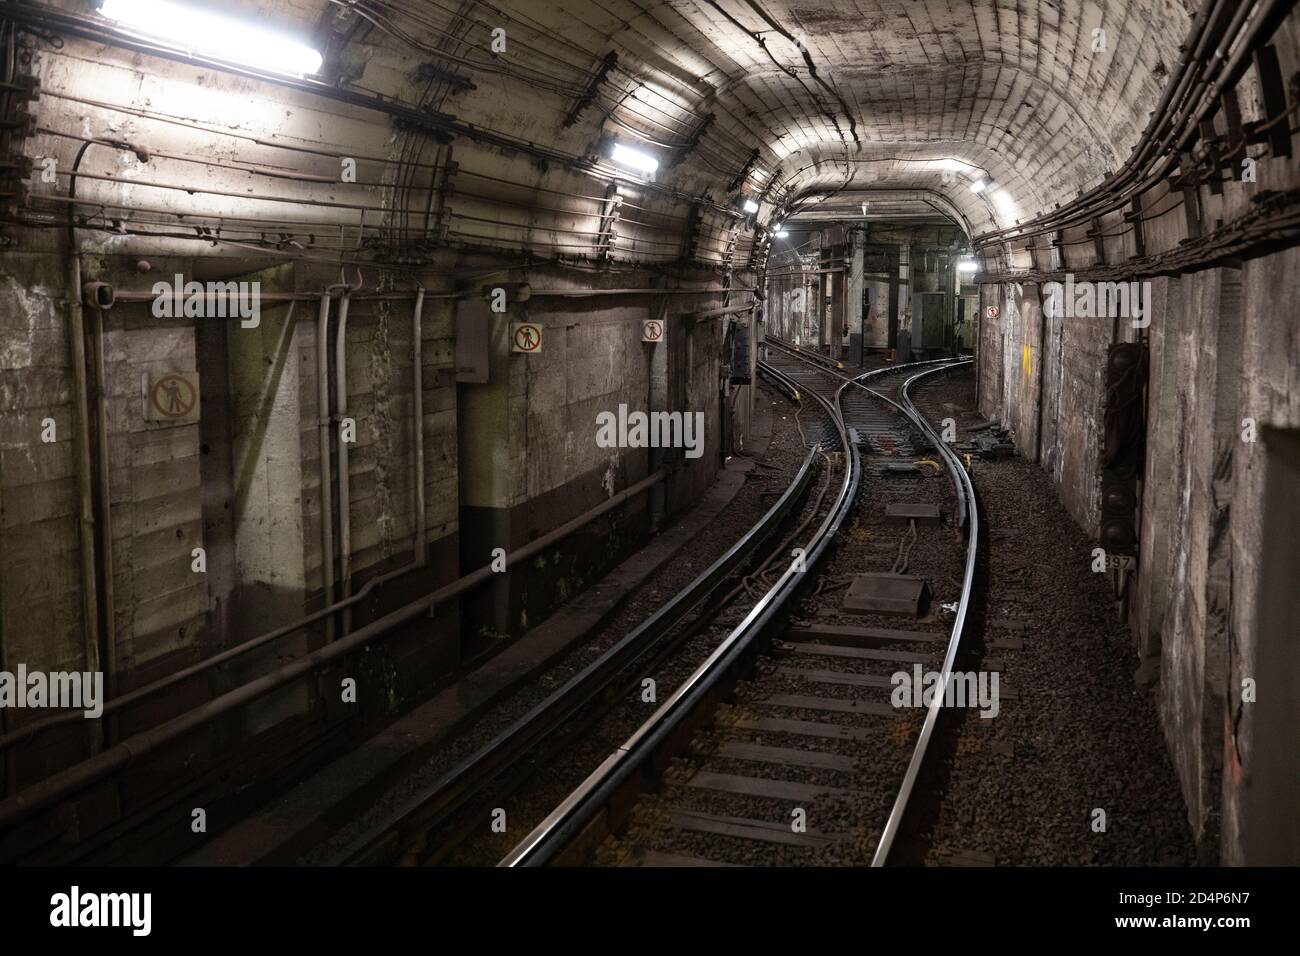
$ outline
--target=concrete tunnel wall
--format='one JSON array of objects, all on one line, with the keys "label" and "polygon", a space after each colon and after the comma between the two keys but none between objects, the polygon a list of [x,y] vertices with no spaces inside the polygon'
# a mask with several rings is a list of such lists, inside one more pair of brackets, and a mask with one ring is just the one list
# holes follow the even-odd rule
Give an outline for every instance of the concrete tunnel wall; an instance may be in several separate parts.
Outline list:
[{"label": "concrete tunnel wall", "polygon": [[[582,17],[563,1],[516,23],[543,60],[566,64],[561,89],[491,70],[462,85],[453,70],[428,78],[429,51],[359,27],[330,5],[233,0],[230,9],[331,39],[329,88],[374,91],[372,106],[414,101],[411,119],[247,76],[70,35],[61,47],[33,39],[18,62],[42,84],[26,158],[58,160],[56,181],[31,180],[33,220],[6,229],[0,313],[0,664],[74,670],[102,665],[82,607],[94,587],[79,562],[78,413],[68,332],[73,300],[64,235],[72,163],[88,142],[77,187],[83,276],[138,290],[169,276],[262,279],[269,289],[315,292],[341,280],[408,297],[391,303],[355,302],[347,341],[358,441],[351,451],[357,584],[409,560],[413,530],[410,295],[416,284],[459,299],[429,299],[421,344],[430,566],[356,611],[357,624],[478,564],[486,548],[524,544],[649,470],[646,452],[597,449],[582,424],[597,405],[661,394],[665,407],[707,414],[706,453],[672,477],[669,509],[694,500],[736,442],[723,442],[719,381],[725,319],[690,323],[686,313],[734,304],[719,288],[754,286],[766,263],[762,229],[810,195],[879,179],[936,199],[970,237],[1042,214],[1105,178],[1137,144],[1193,17],[1191,3],[1070,3],[1040,9],[973,0],[968,14],[936,0],[917,3],[949,48],[941,64],[908,18],[890,10],[867,21],[829,0],[813,0],[819,28],[807,54],[872,108],[827,112],[796,75],[769,69],[772,52],[718,11],[608,3]],[[1131,615],[1140,662],[1160,661],[1162,719],[1198,835],[1226,860],[1254,860],[1267,840],[1248,825],[1262,777],[1287,765],[1254,730],[1263,718],[1240,699],[1242,675],[1295,672],[1295,660],[1269,641],[1276,586],[1257,544],[1272,533],[1288,435],[1296,430],[1295,250],[1262,257],[1131,272],[1154,283],[1148,462]],[[292,326],[272,307],[254,335],[232,326],[156,319],[138,302],[106,315],[115,652],[123,689],[156,678],[227,645],[230,635],[283,620],[284,599],[307,611],[322,599],[313,309],[302,301]],[[1116,331],[1099,323],[1042,319],[1037,292],[1049,273],[1141,259],[1119,212],[1029,243],[998,243],[986,262],[1010,275],[981,287],[981,304],[1002,310],[976,329],[980,411],[1014,429],[1020,450],[1051,473],[1071,514],[1088,530],[1098,521],[1101,359]],[[461,661],[465,633],[515,634],[604,568],[647,530],[649,517],[631,515],[579,537],[565,559],[501,581],[479,603],[439,614],[424,640],[399,642],[372,662],[385,707],[415,691],[400,675],[431,674]],[[550,330],[542,356],[511,355],[504,320],[492,327],[487,382],[457,381],[460,328],[483,304],[484,282],[583,287],[604,269],[615,287],[708,283],[710,294],[585,299],[512,302],[508,318],[540,321]],[[655,186],[629,183],[617,243],[602,241],[613,179],[589,157],[651,102],[675,109],[684,155]],[[156,776],[127,786],[130,800],[166,786],[166,770],[230,750],[248,730],[296,734],[295,719],[330,700],[313,689],[278,696],[163,758]],[[1203,228],[1247,219],[1295,186],[1286,160],[1263,158],[1257,182],[1198,192]],[[139,415],[143,375],[198,369],[204,408],[198,424],[156,425]],[[122,720],[122,734],[152,725],[270,665],[272,652],[237,671],[175,688]],[[95,745],[77,728],[44,737],[1,770],[9,788],[44,777]],[[1146,257],[1173,252],[1191,238],[1171,186],[1161,181],[1146,197]],[[569,114],[607,49],[648,98]],[[832,328],[815,298],[766,305],[787,336],[826,343]],[[874,297],[906,324],[924,284],[914,262],[900,262],[896,294]],[[937,167],[950,155],[1006,188],[980,197]],[[641,319],[666,317],[661,374],[636,335]],[[1277,34],[1282,76],[1294,76],[1299,42],[1294,13]],[[1240,87],[1243,121],[1264,118],[1259,80],[1250,69]],[[1229,426],[1249,412],[1266,436],[1243,455]],[[1123,27],[1103,55],[1082,55],[1078,44],[1098,26]],[[735,216],[735,180],[765,204],[755,220]],[[95,792],[85,806],[107,819],[120,795]],[[734,439],[747,433],[749,389],[740,388]],[[209,550],[203,581],[188,569],[196,541]],[[486,26],[466,12],[428,34]],[[358,159],[358,182],[340,181],[340,160]],[[51,0],[53,9],[82,16],[82,0]],[[39,440],[45,418],[57,423],[58,441]],[[789,21],[794,8],[773,0],[774,15]],[[338,260],[366,255],[364,274]]]},{"label": "concrete tunnel wall", "polygon": [[[1265,476],[1287,461],[1284,442],[1244,441],[1245,431],[1294,434],[1300,419],[1295,377],[1300,361],[1296,332],[1297,251],[1292,248],[1231,263],[1170,274],[1134,273],[1134,280],[1151,282],[1152,324],[1140,331],[1127,320],[1043,317],[1040,282],[1029,272],[1025,281],[982,284],[979,348],[979,411],[1013,429],[1019,450],[1049,472],[1074,520],[1095,534],[1100,522],[1100,450],[1105,390],[1105,350],[1111,341],[1148,342],[1147,456],[1141,489],[1138,574],[1132,582],[1130,623],[1142,679],[1160,679],[1161,721],[1188,805],[1188,815],[1206,858],[1234,862],[1296,859],[1295,834],[1266,839],[1252,830],[1242,806],[1273,792],[1271,814],[1295,794],[1295,718],[1267,731],[1243,693],[1244,679],[1257,680],[1260,695],[1294,701],[1295,644],[1260,616],[1268,594],[1264,553],[1269,523],[1291,514]],[[1101,221],[1102,249],[1085,229],[1067,230],[1056,245],[1040,244],[1025,253],[1051,279],[1139,257],[1131,233],[1117,214]],[[1281,156],[1258,160],[1258,182],[1227,180],[1220,195],[1200,191],[1200,219],[1230,221],[1248,214],[1254,196],[1288,188],[1294,178]],[[1145,255],[1175,250],[1192,239],[1186,217],[1154,215],[1144,223]],[[1247,85],[1243,116],[1262,115],[1257,86]],[[1284,75],[1294,69],[1297,43],[1278,42]],[[1169,209],[1164,185],[1143,203],[1146,208]],[[1292,756],[1279,753],[1273,737],[1289,727]],[[1294,21],[1282,33],[1296,36]],[[988,306],[1001,313],[989,320]]]},{"label": "concrete tunnel wall", "polygon": [[[218,650],[222,639],[262,633],[322,604],[316,344],[316,303],[307,300],[288,323],[284,304],[268,308],[258,328],[152,317],[150,302],[123,302],[104,314],[113,515],[113,572],[118,680],[122,691]],[[542,356],[511,355],[507,320],[493,322],[493,366],[488,384],[455,384],[455,301],[429,299],[423,335],[426,522],[432,558],[424,585],[439,585],[488,562],[494,546],[514,550],[647,475],[648,450],[599,448],[595,442],[597,411],[650,408],[649,364],[654,348],[671,348],[669,380],[676,409],[703,412],[706,426],[699,458],[683,459],[668,488],[669,513],[698,498],[720,463],[718,387],[721,321],[690,323],[671,305],[666,344],[643,344],[640,321],[657,311],[648,301],[612,306],[598,300],[539,300],[509,316],[542,323],[547,332]],[[27,335],[25,348],[10,342],[4,357],[7,440],[0,474],[5,660],[47,670],[85,669],[77,543],[73,410],[62,290],[50,284],[48,257],[30,254],[0,288],[7,331]],[[348,325],[349,415],[357,421],[357,440],[350,448],[355,584],[411,560],[414,530],[411,302],[354,302]],[[540,620],[643,538],[649,527],[644,498],[611,533],[594,532],[556,565],[539,556],[527,576],[504,576],[511,616],[483,620],[515,635]],[[183,368],[199,370],[203,417],[193,424],[149,423],[142,418],[142,376]],[[454,616],[434,626],[426,652],[393,675],[393,692],[403,697],[460,657]],[[132,266],[105,260],[91,269],[122,290],[145,287],[154,275],[193,274],[191,262],[159,259],[143,282]],[[70,741],[55,734],[18,768],[22,780],[38,779],[71,759]],[[291,265],[258,274],[266,292],[318,287]],[[41,421],[54,419],[60,441],[40,443]],[[207,574],[193,574],[191,551],[207,549]],[[472,548],[458,544],[462,520],[472,529]],[[245,670],[250,674],[266,663],[254,654]],[[748,412],[736,417],[743,436]],[[360,608],[356,624],[373,616]]]},{"label": "concrete tunnel wall", "polygon": [[[1300,662],[1294,639],[1295,583],[1282,584],[1268,561],[1294,570],[1295,486],[1292,439],[1300,428],[1300,400],[1295,371],[1300,365],[1300,254],[1293,248],[1175,270],[1144,272],[1141,262],[1195,241],[1187,215],[1168,215],[1180,199],[1166,182],[1144,197],[1143,250],[1118,212],[1019,249],[1024,279],[981,283],[978,360],[979,411],[1014,431],[1018,451],[1050,473],[1066,508],[1082,528],[1097,535],[1101,512],[1100,468],[1107,346],[1116,341],[1145,341],[1149,357],[1145,470],[1140,481],[1138,569],[1125,599],[1140,682],[1159,680],[1160,719],[1188,806],[1188,817],[1207,863],[1292,862],[1300,856],[1294,817],[1297,793],[1295,681]],[[1101,279],[1150,282],[1150,328],[1136,330],[1128,319],[1043,316],[1042,285],[1076,271],[1078,282],[1108,266]],[[1227,179],[1220,194],[1200,189],[1196,204],[1202,224],[1246,219],[1259,201],[1294,183],[1285,157],[1260,157],[1255,180]],[[1300,66],[1295,18],[1277,36],[1283,76]],[[1243,118],[1264,115],[1259,85],[1250,70],[1242,93]],[[1270,527],[1293,542],[1286,552],[1269,551]],[[1279,724],[1261,722],[1266,697]],[[1080,573],[1087,573],[1089,555],[1078,555]],[[1112,274],[1129,261],[1127,274]]]},{"label": "concrete tunnel wall", "polygon": [[[1300,425],[1294,368],[1300,359],[1293,318],[1300,307],[1300,256],[1290,250],[1246,261],[1240,268],[1216,268],[1152,279],[1146,468],[1141,484],[1138,571],[1131,593],[1130,625],[1135,636],[1135,665],[1148,660],[1145,673],[1159,673],[1162,724],[1178,769],[1194,831],[1213,859],[1221,840],[1224,860],[1248,860],[1245,828],[1237,813],[1252,781],[1242,772],[1246,754],[1257,747],[1255,710],[1242,704],[1242,679],[1252,678],[1271,695],[1289,696],[1287,672],[1262,673],[1260,642],[1283,639],[1275,630],[1262,634],[1259,618],[1265,578],[1261,544],[1272,518],[1285,519],[1285,503],[1264,488],[1271,460],[1281,454],[1260,441],[1242,441],[1247,418],[1258,428],[1294,432]],[[1113,339],[1110,319],[1048,318],[1046,342],[1040,342],[1041,310],[1035,286],[994,298],[984,286],[984,304],[1002,303],[998,320],[981,319],[980,411],[1014,430],[1018,451],[1051,473],[1062,500],[1079,525],[1096,536],[1100,521],[1100,468],[1106,347]],[[1124,321],[1119,340],[1134,341],[1134,330]],[[1262,767],[1263,779],[1273,780],[1282,767]],[[1090,555],[1078,555],[1080,573],[1086,573]]]},{"label": "concrete tunnel wall", "polygon": [[[515,550],[648,475],[648,451],[596,447],[596,411],[670,409],[706,416],[701,457],[670,461],[666,517],[695,501],[749,430],[750,387],[734,391],[731,448],[723,448],[720,393],[726,318],[691,321],[690,313],[736,304],[741,291],[724,298],[712,239],[688,262],[658,229],[627,224],[621,237],[633,252],[606,264],[605,285],[617,289],[691,285],[701,294],[513,300],[504,316],[486,310],[483,284],[589,290],[594,255],[560,266],[526,248],[567,239],[558,229],[598,228],[600,204],[582,200],[550,223],[519,223],[489,196],[549,198],[539,185],[586,194],[603,188],[568,171],[541,174],[522,156],[459,142],[459,197],[441,213],[442,228],[483,233],[426,252],[422,265],[339,267],[330,249],[347,249],[381,222],[397,229],[402,221],[366,156],[395,157],[401,145],[387,117],[245,79],[76,41],[60,51],[37,50],[32,67],[42,81],[41,123],[55,129],[148,144],[148,157],[101,142],[86,152],[78,194],[111,208],[145,205],[154,217],[227,216],[227,243],[202,244],[165,230],[151,237],[82,229],[82,277],[140,294],[171,278],[261,281],[263,293],[314,293],[341,281],[364,284],[351,309],[347,334],[348,414],[358,423],[350,461],[354,589],[412,561],[415,529],[412,308],[416,283],[428,288],[421,344],[428,564],[354,609],[354,628],[487,563],[495,546]],[[287,323],[287,304],[266,303],[259,328],[188,318],[156,319],[149,301],[121,301],[105,315],[116,694],[140,686],[323,606],[315,300],[305,299]],[[6,254],[0,296],[0,666],[63,671],[107,667],[82,618],[85,589],[79,555],[78,428],[69,340],[68,252],[61,229],[28,229]],[[501,636],[518,636],[629,553],[652,529],[647,495],[532,562],[527,575],[507,575],[367,658],[361,675],[369,713],[400,707]],[[127,775],[124,791],[94,790],[81,803],[88,831],[174,785],[177,767],[204,768],[260,735],[266,748],[310,739],[317,716],[339,717],[336,670],[251,706]],[[321,644],[318,627],[160,694],[119,720],[117,739],[159,723]],[[0,766],[3,787],[23,788],[85,757],[95,745],[79,726],[46,733]],[[148,423],[143,416],[143,376],[196,370],[202,398],[197,423]],[[488,382],[457,382],[457,325],[475,313],[492,327]],[[313,219],[318,248],[282,265],[251,217]],[[341,185],[333,156],[293,153],[293,169],[276,143],[345,144],[362,158],[358,185]],[[64,192],[79,142],[45,134],[31,152],[57,157],[62,176],[46,193]],[[509,323],[528,320],[546,327],[544,351],[534,357],[509,352]],[[307,177],[274,179],[273,192],[295,202],[249,204],[265,168]],[[735,287],[752,287],[747,240],[736,245]],[[665,342],[642,343],[641,323],[651,317],[667,321]],[[398,90],[407,74],[387,66],[383,54],[371,65]],[[449,149],[423,156],[441,170],[420,177],[451,176]],[[659,349],[663,394],[651,393],[651,366]],[[46,818],[27,835],[36,840],[66,824]],[[628,188],[629,199],[654,208],[657,194]],[[194,574],[191,554],[206,548],[207,573]],[[4,731],[33,716],[5,710]],[[57,442],[40,440],[46,418],[56,422]],[[186,156],[217,159],[218,165],[195,166]]]}]

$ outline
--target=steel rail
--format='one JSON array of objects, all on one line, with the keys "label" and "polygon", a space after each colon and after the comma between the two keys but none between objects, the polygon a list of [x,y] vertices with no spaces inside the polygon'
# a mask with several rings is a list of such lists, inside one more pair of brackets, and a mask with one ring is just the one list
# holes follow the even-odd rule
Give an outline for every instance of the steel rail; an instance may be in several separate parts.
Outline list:
[{"label": "steel rail", "polygon": [[785,519],[810,482],[817,448],[812,449],[782,496],[747,533],[711,565],[658,610],[518,720],[419,793],[406,801],[397,811],[352,842],[332,859],[333,865],[374,865],[399,853],[467,805],[481,787],[507,769],[540,740],[552,733],[598,697],[617,677],[654,652],[663,637],[670,632],[764,542]]},{"label": "steel rail", "polygon": [[[978,512],[973,484],[958,458],[919,412],[910,398],[910,388],[917,381],[949,371],[954,367],[969,365],[974,360],[960,360],[913,375],[901,386],[899,403],[873,391],[855,379],[855,384],[898,409],[927,437],[943,459],[953,479],[958,510],[958,527],[967,526],[967,555],[961,594],[938,684],[911,758],[873,858],[872,866],[884,866],[905,814],[909,798],[923,762],[937,719],[963,633],[971,592],[978,547]],[[790,354],[809,355],[825,365],[832,361],[819,353],[805,353],[776,339],[777,346]]]},{"label": "steel rail", "polygon": [[816,393],[804,390],[789,376],[765,362],[759,362],[759,372],[800,394],[809,394],[826,409],[835,426],[848,462],[839,492],[823,522],[805,546],[802,567],[796,559],[742,621],[656,712],[586,778],[574,791],[498,863],[499,867],[543,866],[552,862],[594,819],[615,794],[689,718],[752,645],[822,557],[853,508],[861,475],[861,464],[856,440],[845,420],[842,404],[843,393],[852,385],[904,369],[936,364],[928,361],[869,371],[853,377],[840,375],[832,369],[817,369],[842,380],[835,393],[834,402]]},{"label": "steel rail", "polygon": [[[894,408],[918,425],[931,441],[935,441],[932,431],[918,424],[922,419],[915,415],[915,408],[905,403],[901,404],[863,384],[858,377],[847,376],[838,370],[841,366],[834,360],[818,352],[804,351],[779,339],[768,339],[786,353],[814,364],[820,363],[824,368],[818,370],[843,378]],[[968,502],[958,474],[950,469],[953,479],[958,511],[958,527],[965,526],[969,507],[973,507],[973,500]],[[924,365],[942,364],[932,371],[936,372],[971,363],[974,359],[938,359],[892,366],[889,371]]]},{"label": "steel rail", "polygon": [[[593,819],[612,794],[639,768],[658,745],[685,720],[783,604],[809,567],[813,567],[843,520],[857,488],[859,470],[856,445],[852,444],[839,409],[823,396],[810,393],[826,410],[839,433],[842,447],[851,453],[852,467],[846,468],[837,498],[807,550],[803,570],[798,570],[798,562],[791,562],[775,585],[758,601],[744,619],[688,678],[624,744],[608,756],[572,793],[499,862],[498,866],[542,866],[548,864]],[[759,369],[776,377],[781,373],[762,362]]]},{"label": "steel rail", "polygon": [[974,488],[969,475],[956,455],[913,404],[909,392],[913,383],[950,370],[955,366],[970,364],[968,360],[915,374],[906,380],[900,391],[904,413],[926,435],[945,462],[957,485],[957,501],[963,506],[964,520],[959,521],[967,527],[967,554],[961,594],[948,645],[937,685],[901,785],[875,851],[871,866],[876,867],[885,865],[905,814],[910,796],[919,773],[942,706],[963,632],[971,596],[978,546],[979,521]]}]

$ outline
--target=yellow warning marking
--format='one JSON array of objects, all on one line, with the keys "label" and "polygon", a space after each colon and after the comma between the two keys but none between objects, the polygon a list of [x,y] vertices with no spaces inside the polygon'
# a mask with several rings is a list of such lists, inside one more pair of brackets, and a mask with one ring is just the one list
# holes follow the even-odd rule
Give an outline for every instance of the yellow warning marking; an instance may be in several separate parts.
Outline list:
[{"label": "yellow warning marking", "polygon": [[941,465],[937,462],[928,458],[924,458],[919,460],[914,461],[914,465],[929,465],[933,467],[936,474],[942,471]]},{"label": "yellow warning marking", "polygon": [[1031,377],[1032,373],[1033,357],[1032,346],[1024,345],[1022,352],[1022,372],[1027,377]]}]

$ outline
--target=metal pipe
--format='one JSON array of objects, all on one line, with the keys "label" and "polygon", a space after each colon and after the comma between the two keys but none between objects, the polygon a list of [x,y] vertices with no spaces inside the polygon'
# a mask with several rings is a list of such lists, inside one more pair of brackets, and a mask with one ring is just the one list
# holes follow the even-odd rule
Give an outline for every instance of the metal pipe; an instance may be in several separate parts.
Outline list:
[{"label": "metal pipe", "polygon": [[754,287],[744,287],[692,289],[624,288],[612,289],[539,289],[530,287],[529,292],[530,297],[568,297],[575,298],[614,295],[719,295],[729,292],[756,292]]},{"label": "metal pipe", "polygon": [[[74,391],[75,444],[77,452],[77,479],[79,510],[79,540],[82,594],[82,626],[86,669],[91,672],[100,671],[99,625],[95,547],[95,519],[93,501],[91,445],[88,406],[89,400],[86,369],[85,332],[81,298],[82,294],[80,256],[74,240],[69,250],[68,271],[69,318],[68,329]],[[99,725],[92,725],[91,736],[92,751],[98,751],[103,743]]]},{"label": "metal pipe", "polygon": [[[96,453],[94,465],[98,481],[99,505],[97,520],[99,536],[100,570],[102,577],[101,605],[102,609],[104,666],[107,697],[111,699],[116,696],[118,668],[117,664],[114,587],[113,534],[111,502],[110,456],[108,422],[107,385],[104,358],[104,318],[102,307],[91,307],[94,319],[92,336],[96,419]],[[115,740],[115,723],[109,722],[106,740]]]},{"label": "metal pipe", "polygon": [[426,562],[426,521],[424,439],[422,329],[422,316],[426,290],[419,288],[413,314],[412,343],[413,365],[413,415],[415,470],[415,504],[416,512],[415,565],[422,568]]},{"label": "metal pipe", "polygon": [[[107,702],[104,706],[105,716],[159,692],[323,620],[328,620],[340,612],[365,600],[381,586],[405,574],[414,568],[412,564],[391,571],[369,581],[354,595],[323,608],[296,621],[267,632]],[[607,512],[612,504],[617,504],[664,477],[660,472],[659,477],[648,479],[574,519],[525,548],[506,557],[509,562],[525,560],[542,544],[549,544],[577,531]],[[84,720],[81,712],[63,712],[25,725],[0,736],[0,750],[7,750],[52,728]],[[442,601],[466,592],[491,577],[490,568],[485,568],[450,584],[434,594],[435,600]]]},{"label": "metal pipe", "polygon": [[[343,438],[342,427],[347,411],[348,394],[346,361],[347,357],[346,338],[351,292],[345,290],[340,301],[335,347],[336,367],[336,420],[339,431],[338,452],[339,526],[339,548],[341,595],[346,599],[351,593],[351,551],[349,442]],[[349,633],[351,625],[351,604],[343,609],[341,625],[343,636]]]},{"label": "metal pipe", "polygon": [[[92,471],[84,317],[82,307],[81,256],[77,238],[75,216],[70,205],[67,218],[69,319],[69,333],[74,389],[76,439],[78,456],[77,477],[80,514],[79,541],[81,564],[83,641],[87,671],[100,671],[98,592],[95,563],[95,517],[93,504]],[[75,199],[77,186],[76,175],[91,143],[81,145],[72,166],[72,177],[69,183],[69,197]],[[102,726],[92,725],[89,734],[91,752],[97,754],[103,747]],[[9,778],[12,784],[14,766],[11,762]]]},{"label": "metal pipe", "polygon": [[[280,293],[262,292],[259,299],[263,303],[279,303],[299,301],[316,301],[321,294],[313,291],[300,292]],[[356,301],[408,301],[413,293],[402,293],[354,293],[351,297]],[[158,297],[152,292],[115,290],[115,299],[120,302],[152,302]],[[449,299],[463,298],[475,293],[463,292],[429,294],[428,298]],[[342,289],[342,285],[331,287],[331,290]],[[231,319],[239,319],[238,315],[231,315]]]},{"label": "metal pipe", "polygon": [[[23,791],[0,802],[0,831],[61,799],[86,788],[145,755],[246,704],[256,700],[352,652],[410,622],[430,615],[437,606],[495,576],[490,564],[349,634],[299,659],[150,730],[134,736]],[[665,478],[662,470],[633,485],[587,512],[507,556],[511,565],[524,562]],[[84,719],[79,712],[72,715],[77,719]]]},{"label": "metal pipe", "polygon": [[[334,556],[333,481],[331,442],[328,347],[328,335],[332,295],[327,291],[321,294],[317,331],[317,386],[321,532],[323,587],[324,605],[333,605],[335,589]],[[325,635],[327,643],[332,642],[335,635],[335,621],[332,615],[325,619]]]},{"label": "metal pipe", "polygon": [[690,317],[697,320],[701,319],[716,318],[725,316],[753,311],[756,303],[752,303],[744,306],[735,306],[686,314]]},{"label": "metal pipe", "polygon": [[808,270],[795,271],[775,273],[767,273],[767,278],[792,277],[828,274],[841,273],[846,270],[842,267],[833,267]]}]

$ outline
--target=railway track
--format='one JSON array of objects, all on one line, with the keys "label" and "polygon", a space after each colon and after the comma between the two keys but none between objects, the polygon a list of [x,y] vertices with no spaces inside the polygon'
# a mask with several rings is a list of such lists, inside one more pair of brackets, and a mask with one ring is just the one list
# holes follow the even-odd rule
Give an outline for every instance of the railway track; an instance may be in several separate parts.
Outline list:
[{"label": "railway track", "polygon": [[432,784],[423,786],[327,860],[333,865],[441,865],[456,859],[463,846],[484,838],[484,823],[493,808],[529,786],[532,778],[593,731],[616,707],[638,699],[642,676],[655,670],[684,643],[735,614],[743,614],[749,574],[760,573],[773,552],[773,539],[790,533],[786,529],[803,510],[818,508],[806,501],[819,474],[820,447],[813,447],[780,497],[738,542],[650,616],[485,744],[437,778]]},{"label": "railway track", "polygon": [[819,405],[824,415],[801,425],[807,441],[836,460],[834,501],[765,594],[682,686],[625,742],[500,862],[504,867],[595,862],[622,865],[751,865],[757,863],[887,863],[928,749],[943,701],[942,689],[925,707],[895,707],[890,701],[893,674],[901,669],[933,673],[946,686],[961,642],[974,575],[979,526],[973,488],[963,466],[911,404],[910,387],[963,362],[928,362],[882,369],[851,377],[829,359],[772,342],[760,372],[800,403]]}]

